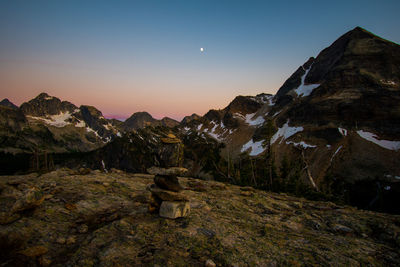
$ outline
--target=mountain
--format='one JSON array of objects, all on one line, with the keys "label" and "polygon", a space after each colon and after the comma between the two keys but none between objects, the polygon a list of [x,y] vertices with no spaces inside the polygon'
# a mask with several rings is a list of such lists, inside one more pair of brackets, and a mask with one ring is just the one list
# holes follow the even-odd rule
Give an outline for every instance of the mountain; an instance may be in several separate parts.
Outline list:
[{"label": "mountain", "polygon": [[126,120],[123,124],[123,128],[127,131],[135,130],[143,128],[149,126],[153,126],[153,127],[157,126],[174,127],[180,124],[179,123],[179,122],[173,119],[166,117],[165,117],[160,120],[158,120],[152,117],[149,113],[145,112],[136,112]]},{"label": "mountain", "polygon": [[[88,106],[77,107],[68,102],[43,94],[24,104],[18,109],[0,106],[0,149],[4,152],[31,152],[39,149],[43,151],[71,153],[61,158],[68,164],[79,164],[98,168],[102,162],[113,167],[136,172],[156,163],[158,140],[171,134],[179,137],[184,145],[184,166],[188,168],[192,176],[223,181],[302,196],[351,204],[363,208],[395,213],[400,213],[400,208],[396,205],[400,200],[400,107],[400,46],[376,36],[358,26],[339,38],[315,57],[311,57],[288,78],[275,95],[237,96],[223,109],[211,110],[201,117],[194,115],[186,117],[179,123],[167,117],[157,121],[148,112],[137,112],[124,122],[105,119],[98,109]],[[82,153],[75,156],[71,152]]]},{"label": "mountain", "polygon": [[186,116],[182,119],[181,124],[184,125],[185,125],[191,122],[192,121],[193,121],[197,120],[201,118],[202,117],[194,113],[192,115],[188,116]]},{"label": "mountain", "polygon": [[227,145],[225,149],[221,152],[225,157],[236,158],[241,153],[240,151],[245,141],[246,140],[251,139],[255,132],[265,121],[264,115],[270,110],[273,104],[273,95],[269,94],[260,94],[256,96],[238,96],[227,105],[224,109],[208,111],[203,117],[197,118],[186,123],[185,124],[181,123],[181,130],[186,133],[189,133],[194,131],[211,137],[218,141]]},{"label": "mountain", "polygon": [[[397,44],[384,40],[361,28],[357,27],[341,37],[330,46],[322,51],[315,59],[311,58],[290,77],[277,93],[276,101],[277,105],[276,109],[285,106],[280,103],[294,102],[286,112],[293,122],[303,123],[307,122],[322,125],[329,121],[349,128],[360,127],[370,128],[393,139],[400,131],[400,108],[398,104],[400,99],[399,91],[400,85],[400,48]],[[297,88],[301,84],[301,88]]]},{"label": "mountain", "polygon": [[373,207],[388,208],[393,201],[398,201],[400,186],[396,177],[400,177],[400,167],[397,163],[400,159],[400,105],[400,46],[376,36],[359,27],[343,35],[330,46],[322,51],[315,59],[311,58],[292,75],[279,90],[275,98],[276,104],[268,115],[279,113],[274,120],[278,131],[271,140],[274,141],[275,161],[282,161],[285,156],[294,158],[295,152],[292,147],[297,145],[297,158],[301,158],[308,171],[304,174],[311,183],[315,183],[314,189],[322,190],[326,186],[335,195],[341,194],[352,203],[362,207]]},{"label": "mountain", "polygon": [[[232,163],[228,174],[234,181],[240,181],[246,177],[244,168],[249,168],[254,181],[249,183],[279,190],[289,190],[291,179],[302,185],[324,194],[332,196],[363,208],[391,211],[398,210],[393,203],[400,201],[400,167],[396,162],[400,161],[400,80],[400,46],[376,36],[358,26],[342,36],[321,52],[316,58],[311,57],[286,80],[275,96],[237,97],[223,110],[211,110],[196,123],[181,131],[188,132],[195,131],[206,134],[225,144],[222,155]],[[248,156],[261,159],[266,157],[269,163],[257,163],[265,166],[254,169],[254,164],[248,161],[251,166],[246,167],[243,162]],[[258,168],[262,179],[262,173],[270,173],[268,180],[256,182]],[[274,165],[268,170],[263,169],[270,164]]]},{"label": "mountain", "polygon": [[145,112],[136,112],[127,119],[125,121],[123,125],[126,130],[132,130],[147,127],[145,126],[149,126],[158,121],[152,117],[149,113]]},{"label": "mountain", "polygon": [[13,108],[12,111],[6,110],[11,108],[1,106],[0,125],[1,138],[0,151],[16,153],[37,151],[56,152],[79,152],[90,151],[103,146],[119,135],[121,135],[117,126],[103,117],[100,111],[93,107],[87,106],[76,107],[74,104],[49,95],[45,93],[42,93],[33,99],[24,103],[18,108]]},{"label": "mountain", "polygon": [[18,106],[17,106],[11,102],[6,98],[4,99],[0,102],[0,106],[4,106],[7,107],[14,109],[18,109]]},{"label": "mountain", "polygon": [[38,116],[57,115],[61,113],[73,113],[78,108],[71,103],[67,101],[62,101],[56,97],[50,96],[46,93],[42,93],[38,95],[38,96],[31,100],[22,104],[20,108],[24,114],[32,116]]},{"label": "mountain", "polygon": [[160,120],[162,126],[163,126],[167,127],[172,128],[179,125],[180,123],[177,121],[168,117],[165,117]]}]

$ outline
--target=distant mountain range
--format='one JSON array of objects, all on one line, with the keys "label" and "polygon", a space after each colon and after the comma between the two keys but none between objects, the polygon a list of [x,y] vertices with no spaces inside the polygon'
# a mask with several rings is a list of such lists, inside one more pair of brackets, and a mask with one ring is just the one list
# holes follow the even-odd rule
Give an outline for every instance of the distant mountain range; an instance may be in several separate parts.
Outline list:
[{"label": "distant mountain range", "polygon": [[[30,152],[40,149],[55,152],[81,152],[102,149],[121,137],[147,127],[165,127],[182,138],[195,134],[202,138],[211,138],[225,145],[220,154],[234,165],[245,157],[261,158],[267,154],[272,155],[278,174],[286,161],[303,165],[297,176],[316,191],[329,191],[336,194],[343,194],[343,198],[360,198],[365,206],[372,205],[378,194],[384,194],[389,201],[399,201],[400,190],[400,46],[358,27],[343,35],[330,46],[321,51],[316,58],[311,57],[288,78],[275,95],[265,94],[254,96],[237,96],[226,108],[219,110],[210,110],[203,117],[195,114],[185,117],[180,123],[167,117],[157,121],[148,112],[137,112],[123,122],[105,119],[100,111],[90,106],[79,107],[43,93],[18,108],[5,98],[0,104],[0,151],[13,153]],[[117,154],[121,145],[122,138],[112,150]],[[201,174],[201,168],[196,167],[196,174]]]},{"label": "distant mountain range", "polygon": [[5,139],[2,144],[0,149],[5,152],[11,152],[15,153],[24,152],[31,152],[38,149],[50,152],[71,152],[76,151],[81,152],[90,151],[101,147],[111,141],[125,132],[135,130],[149,126],[158,126],[173,127],[179,125],[179,122],[167,117],[160,120],[154,119],[148,112],[139,112],[135,113],[124,122],[113,119],[106,119],[98,109],[92,106],[83,105],[78,107],[67,101],[62,101],[58,98],[45,93],[41,93],[36,97],[18,107],[5,98],[0,103],[0,126],[1,136]]}]

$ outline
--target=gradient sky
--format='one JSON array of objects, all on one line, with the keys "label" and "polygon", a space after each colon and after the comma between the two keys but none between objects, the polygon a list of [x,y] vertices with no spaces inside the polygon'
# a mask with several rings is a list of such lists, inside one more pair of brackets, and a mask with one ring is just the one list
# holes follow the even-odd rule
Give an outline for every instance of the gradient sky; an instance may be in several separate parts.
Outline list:
[{"label": "gradient sky", "polygon": [[[179,120],[193,113],[203,114],[212,108],[224,108],[236,95],[255,95],[259,93],[275,93],[288,77],[311,56],[315,56],[341,35],[358,25],[386,39],[400,43],[400,1],[371,1],[367,0],[357,1],[250,1],[187,0],[177,1],[162,0],[124,1],[81,1],[0,0],[0,99],[7,98],[18,105],[44,92],[79,105],[84,104],[95,106],[105,114],[126,117],[137,111],[147,111],[157,118],[168,116]],[[206,50],[201,54],[200,47]]]}]

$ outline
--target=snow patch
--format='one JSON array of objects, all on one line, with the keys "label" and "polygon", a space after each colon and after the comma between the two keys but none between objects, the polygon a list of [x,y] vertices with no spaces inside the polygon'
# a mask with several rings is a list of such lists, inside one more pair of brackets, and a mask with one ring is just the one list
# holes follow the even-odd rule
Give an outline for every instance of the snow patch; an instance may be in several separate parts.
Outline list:
[{"label": "snow patch", "polygon": [[256,156],[262,153],[265,149],[264,149],[262,144],[263,142],[263,140],[257,142],[253,142],[252,138],[251,140],[242,146],[241,152],[244,152],[248,150],[248,149],[252,149],[251,150],[249,154],[251,156]]},{"label": "snow patch", "polygon": [[243,120],[247,120],[246,119],[242,114],[238,113],[234,113],[233,116],[235,118]]},{"label": "snow patch", "polygon": [[289,119],[282,127],[278,129],[278,130],[271,139],[271,144],[275,143],[280,137],[283,137],[279,143],[280,143],[284,140],[294,135],[295,134],[304,130],[304,128],[300,126],[301,127],[290,127],[289,124]]},{"label": "snow patch", "polygon": [[373,133],[368,132],[361,130],[357,131],[357,132],[359,135],[361,137],[382,147],[386,149],[393,150],[399,150],[400,148],[400,141],[396,141],[382,140],[377,139],[378,136]]},{"label": "snow patch", "polygon": [[396,82],[389,80],[385,80],[381,79],[380,81],[382,81],[380,82],[386,85],[396,85]]},{"label": "snow patch", "polygon": [[98,135],[97,131],[95,131],[91,128],[90,127],[86,127],[86,131],[88,132],[92,132],[99,138],[100,138],[99,133]]},{"label": "snow patch", "polygon": [[338,148],[332,156],[331,159],[331,163],[333,159],[337,153],[341,150],[342,146],[339,146]]},{"label": "snow patch", "polygon": [[214,127],[210,130],[206,130],[207,134],[218,141],[221,142],[223,138],[219,137],[221,136],[215,133],[216,128],[220,125],[218,124],[213,121],[211,121],[210,124],[214,124]]},{"label": "snow patch", "polygon": [[274,106],[275,105],[274,100],[274,95],[270,95],[272,96],[268,96],[268,105],[270,106]]},{"label": "snow patch", "polygon": [[347,136],[348,131],[346,129],[342,128],[339,127],[338,130],[343,136]]},{"label": "snow patch", "polygon": [[203,124],[200,124],[199,126],[198,124],[197,131],[200,131],[201,127],[202,129]]},{"label": "snow patch", "polygon": [[103,169],[107,174],[108,172],[106,168],[105,169],[105,164],[103,160],[101,161]]},{"label": "snow patch", "polygon": [[297,143],[292,141],[287,141],[286,144],[292,144],[297,147],[303,147],[304,149],[311,148],[315,148],[316,146],[317,145],[313,145],[307,144],[303,141]]},{"label": "snow patch", "polygon": [[331,145],[327,144],[326,146],[329,150],[331,147]]},{"label": "snow patch", "polygon": [[81,128],[86,127],[86,123],[83,121],[79,120],[79,122],[75,124],[75,127],[80,127]]},{"label": "snow patch", "polygon": [[119,132],[118,132],[115,134],[119,137],[122,137],[122,134]]},{"label": "snow patch", "polygon": [[387,174],[385,174],[384,177],[387,178],[392,178],[400,180],[400,176],[395,176]]},{"label": "snow patch", "polygon": [[55,97],[49,96],[48,96],[43,99],[47,100],[51,100]]},{"label": "snow patch", "polygon": [[103,125],[106,130],[109,130],[113,128],[113,126],[109,123],[105,125]]},{"label": "snow patch", "polygon": [[184,129],[186,132],[190,130],[190,128],[188,127],[184,127]]},{"label": "snow patch", "polygon": [[257,118],[253,119],[253,118],[255,114],[256,113],[251,113],[253,114],[247,114],[245,118],[245,122],[251,126],[258,126],[263,124],[265,120],[264,119],[262,116],[258,116]]},{"label": "snow patch", "polygon": [[50,125],[61,128],[61,127],[65,127],[67,125],[72,123],[65,121],[71,118],[71,113],[67,112],[60,112],[60,114],[52,115],[46,117],[46,118],[30,116],[26,116],[33,119],[42,121],[47,124]]},{"label": "snow patch", "polygon": [[306,85],[304,84],[306,76],[307,76],[311,68],[311,65],[310,68],[306,70],[305,69],[305,73],[301,78],[301,82],[300,86],[296,89],[294,90],[299,97],[303,97],[308,96],[311,94],[314,89],[320,86],[320,84],[310,84]]},{"label": "snow patch", "polygon": [[271,116],[273,117],[277,116],[280,112],[281,113],[282,110],[276,112]]}]

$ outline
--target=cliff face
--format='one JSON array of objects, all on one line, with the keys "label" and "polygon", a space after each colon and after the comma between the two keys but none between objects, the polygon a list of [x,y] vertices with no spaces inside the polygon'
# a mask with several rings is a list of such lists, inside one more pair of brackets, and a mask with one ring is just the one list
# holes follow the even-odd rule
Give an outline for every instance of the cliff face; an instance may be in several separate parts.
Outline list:
[{"label": "cliff face", "polygon": [[153,175],[126,173],[113,169],[107,174],[98,170],[81,173],[67,169],[61,169],[40,176],[35,173],[24,176],[3,176],[0,180],[0,263],[15,266],[117,265],[130,266],[188,266],[202,266],[211,259],[217,266],[310,265],[351,265],[396,266],[400,265],[399,216],[381,214],[333,204],[328,202],[315,202],[293,197],[210,181],[202,181],[190,178],[178,178],[185,188],[184,194],[190,198],[191,211],[188,217],[175,220],[164,219],[146,211],[150,194],[145,187],[153,182]]},{"label": "cliff face", "polygon": [[[305,87],[314,85],[318,86],[307,97],[298,94],[300,81],[299,74],[296,77],[294,86],[286,86],[293,79],[289,79],[277,93],[277,103],[283,102],[285,98],[291,97],[293,102],[287,112],[287,116],[292,122],[305,123],[313,123],[319,125],[334,123],[350,128],[365,127],[393,138],[398,136],[399,132],[400,110],[398,103],[400,99],[400,45],[384,40],[358,27],[336,40],[331,46],[323,50],[315,59],[311,59],[303,65],[301,73],[308,72],[303,82]],[[284,107],[280,104],[279,108]]]}]

